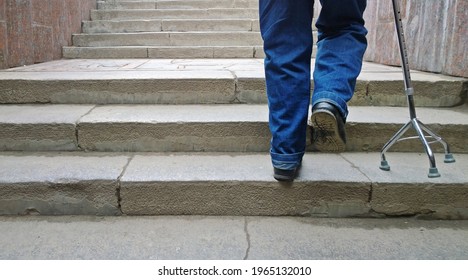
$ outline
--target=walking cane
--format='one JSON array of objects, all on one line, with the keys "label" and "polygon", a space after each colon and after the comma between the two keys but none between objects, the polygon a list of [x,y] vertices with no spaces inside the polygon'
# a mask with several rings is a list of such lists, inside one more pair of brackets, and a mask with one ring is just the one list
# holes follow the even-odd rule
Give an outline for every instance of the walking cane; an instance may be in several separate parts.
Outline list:
[{"label": "walking cane", "polygon": [[[400,141],[419,138],[423,145],[426,153],[429,158],[430,166],[428,176],[430,178],[440,177],[436,164],[435,158],[431,148],[430,144],[438,142],[442,144],[445,150],[445,163],[452,163],[456,161],[450,152],[449,145],[438,135],[432,131],[425,125],[417,119],[413,96],[414,92],[411,81],[406,45],[404,37],[403,28],[398,0],[392,0],[394,16],[400,52],[401,57],[402,69],[404,77],[405,93],[407,97],[410,119],[383,147],[381,153],[381,159],[380,170],[389,171],[390,167],[385,157],[385,153],[391,146]],[[401,138],[410,127],[413,127],[417,134],[416,136]],[[432,140],[430,143],[427,139]],[[425,131],[428,135],[424,135]]]}]

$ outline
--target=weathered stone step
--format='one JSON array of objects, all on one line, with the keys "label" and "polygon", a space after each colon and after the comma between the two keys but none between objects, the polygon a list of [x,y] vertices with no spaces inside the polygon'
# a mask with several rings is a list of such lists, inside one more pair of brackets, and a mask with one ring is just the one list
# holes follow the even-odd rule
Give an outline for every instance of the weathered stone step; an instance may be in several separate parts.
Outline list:
[{"label": "weathered stone step", "polygon": [[154,20],[159,19],[258,19],[258,9],[242,8],[234,8],[232,9],[172,9],[138,10],[95,10],[91,11],[91,20],[107,20],[152,19]]},{"label": "weathered stone step", "polygon": [[178,59],[187,58],[191,59],[196,58],[263,58],[264,56],[263,48],[260,46],[216,46],[212,47],[208,46],[154,46],[147,47],[143,46],[131,46],[121,47],[118,46],[114,47],[63,47],[63,57],[73,59],[102,59],[115,58],[119,59],[126,58],[157,58],[166,59],[171,58]]},{"label": "weathered stone step", "polygon": [[98,9],[176,9],[174,8],[181,9],[220,8],[258,8],[258,1],[250,0],[215,0],[217,1],[209,0],[168,0],[160,1],[155,0],[151,1],[106,1],[108,2],[100,1],[98,3]]},{"label": "weathered stone step", "polygon": [[77,34],[73,35],[73,45],[79,47],[132,46],[262,46],[263,43],[259,32],[145,32],[143,33],[113,33],[91,34]]},{"label": "weathered stone step", "polygon": [[[270,136],[268,125],[268,110],[266,105],[110,105],[104,106],[80,105],[0,105],[0,146],[2,150],[19,151],[63,150],[76,151],[155,152],[268,152]],[[379,151],[392,135],[409,120],[407,109],[395,107],[351,107],[347,122],[347,151]],[[447,140],[453,152],[468,153],[468,107],[446,109],[418,108],[419,119]],[[399,143],[392,148],[393,151],[401,151],[418,152],[423,151],[420,141],[412,140]],[[443,151],[442,145],[434,145],[434,151]],[[413,131],[407,135],[415,135]]]},{"label": "weathered stone step", "polygon": [[97,4],[97,9],[100,10],[124,9],[156,9],[157,7],[157,2],[155,1],[102,1],[98,1]]},{"label": "weathered stone step", "polygon": [[300,175],[293,184],[280,184],[273,179],[269,154],[159,154],[33,153],[0,153],[0,215],[26,215],[30,214],[53,215],[282,215],[337,217],[378,217],[412,215],[425,218],[452,219],[468,218],[468,176],[465,168],[468,164],[468,155],[455,155],[458,162],[451,164],[439,164],[440,178],[428,179],[427,174],[427,159],[425,155],[410,153],[403,154],[395,153],[387,155],[393,170],[387,172],[379,170],[379,153],[305,154]]},{"label": "weathered stone step", "polygon": [[259,25],[258,20],[252,19],[212,19],[208,20],[202,19],[194,19],[190,20],[180,19],[165,19],[161,20],[114,20],[84,21],[82,29],[83,33],[120,33],[143,32],[176,31],[180,32],[193,31],[259,31]]},{"label": "weathered stone step", "polygon": [[[78,59],[57,61],[0,71],[0,102],[5,104],[18,103],[61,103],[102,104],[117,103],[162,104],[239,103],[266,103],[265,84],[263,59],[124,59],[90,60]],[[357,81],[356,93],[351,101],[350,105],[379,106],[406,106],[406,98],[403,92],[403,77],[399,68],[368,63],[364,63],[362,72]],[[412,76],[415,89],[415,101],[417,106],[440,107],[456,106],[465,103],[468,84],[464,79],[413,71]],[[200,48],[200,52],[207,51],[210,55],[222,49]],[[142,56],[153,50],[142,48]],[[163,54],[171,51],[159,49]],[[261,50],[255,49],[256,53]]]}]

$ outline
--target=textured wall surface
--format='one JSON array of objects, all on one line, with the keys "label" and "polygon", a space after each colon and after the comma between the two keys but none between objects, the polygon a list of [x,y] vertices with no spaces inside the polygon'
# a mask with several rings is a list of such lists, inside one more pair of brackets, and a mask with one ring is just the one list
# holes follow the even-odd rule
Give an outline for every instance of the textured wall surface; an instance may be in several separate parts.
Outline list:
[{"label": "textured wall surface", "polygon": [[[468,77],[468,0],[439,0],[435,1],[407,0],[400,0],[405,36],[407,42],[408,56],[411,69]],[[365,58],[366,60],[391,65],[400,65],[400,61],[391,0],[370,0],[365,14],[366,26],[369,31],[368,37],[369,45]]]},{"label": "textured wall surface", "polygon": [[82,20],[89,19],[90,10],[96,8],[96,0],[0,0],[0,68],[6,68],[25,65],[62,58],[62,46],[71,45],[71,34],[80,32]]},{"label": "textured wall surface", "polygon": [[[403,21],[405,36],[407,43],[408,55],[411,69],[440,73],[457,76],[468,77],[468,0],[399,0]],[[369,45],[364,60],[390,65],[401,65],[393,13],[392,0],[368,0],[365,14],[366,26],[369,32],[367,37]],[[320,3],[316,0],[315,14],[317,18],[320,11]]]}]

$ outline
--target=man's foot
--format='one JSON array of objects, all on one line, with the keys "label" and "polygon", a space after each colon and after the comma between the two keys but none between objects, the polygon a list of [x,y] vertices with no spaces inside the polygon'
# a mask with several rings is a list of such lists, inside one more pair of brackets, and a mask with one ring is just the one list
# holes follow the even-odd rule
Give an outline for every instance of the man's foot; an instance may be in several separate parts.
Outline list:
[{"label": "man's foot", "polygon": [[337,108],[333,105],[327,102],[320,102],[312,107],[312,114],[310,122],[311,128],[311,140],[313,149],[323,152],[332,152],[336,153],[345,151],[346,139],[345,125],[343,118]]},{"label": "man's foot", "polygon": [[293,169],[282,169],[274,167],[274,178],[279,181],[286,182],[292,182],[298,175],[300,168],[301,170],[302,165],[302,161]]},{"label": "man's foot", "polygon": [[276,168],[274,166],[274,178],[279,181],[286,182],[293,182],[297,175],[297,168],[289,170],[287,170]]}]

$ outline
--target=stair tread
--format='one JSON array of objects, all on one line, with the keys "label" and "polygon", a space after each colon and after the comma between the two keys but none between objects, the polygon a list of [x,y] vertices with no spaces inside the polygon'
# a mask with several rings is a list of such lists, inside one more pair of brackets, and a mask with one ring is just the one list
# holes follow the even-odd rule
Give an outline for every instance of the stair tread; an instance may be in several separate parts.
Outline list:
[{"label": "stair tread", "polygon": [[[208,73],[216,72],[222,74],[234,72],[238,77],[249,78],[264,78],[264,72],[263,59],[74,59],[72,60],[59,60],[21,67],[12,68],[0,71],[0,80],[12,79],[25,80],[37,80],[44,79],[48,80],[63,79],[86,80],[92,76],[96,79],[109,79],[109,73],[118,74],[124,72],[121,76],[115,76],[119,79],[144,79],[152,75],[156,78],[161,75],[175,76],[180,74],[180,78],[188,77],[197,72],[203,71],[197,77],[205,75],[209,78],[213,78]],[[364,61],[361,74],[357,79],[376,80],[388,80],[403,81],[403,76],[399,67],[388,66]],[[444,75],[418,71],[412,71],[412,81],[431,81],[466,82],[467,79]],[[114,47],[92,47],[95,48],[119,48],[119,45]],[[81,73],[74,76],[68,73]],[[182,49],[188,46],[177,46]],[[187,70],[192,70],[189,76]],[[231,74],[232,80],[236,77]],[[133,46],[125,46],[130,49]],[[312,59],[312,65],[314,65],[314,59]]]}]

